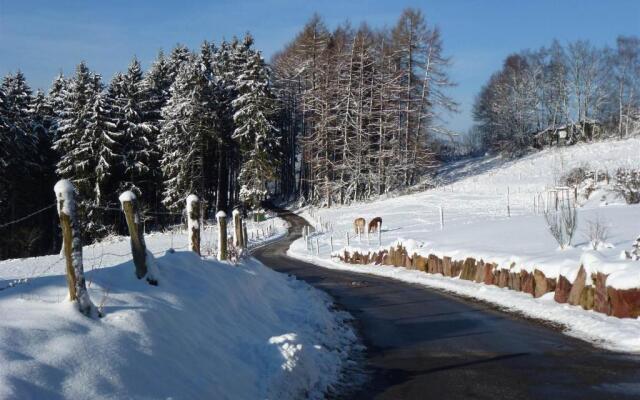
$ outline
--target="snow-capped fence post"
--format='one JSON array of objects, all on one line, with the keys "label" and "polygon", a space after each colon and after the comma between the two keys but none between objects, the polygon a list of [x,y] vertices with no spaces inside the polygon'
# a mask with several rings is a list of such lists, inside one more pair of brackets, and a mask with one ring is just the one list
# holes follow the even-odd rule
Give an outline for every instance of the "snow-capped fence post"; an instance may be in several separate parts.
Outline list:
[{"label": "snow-capped fence post", "polygon": [[201,218],[200,209],[200,202],[198,197],[191,193],[186,200],[186,210],[189,240],[189,249],[199,255],[201,255],[200,242],[201,235],[200,234],[200,222]]},{"label": "snow-capped fence post", "polygon": [[242,220],[240,211],[238,209],[234,209],[232,213],[234,226],[233,237],[233,243],[236,248],[241,252],[245,247],[245,240],[243,237]]},{"label": "snow-capped fence post", "polygon": [[71,182],[67,180],[59,180],[54,187],[54,191],[56,196],[57,209],[63,236],[63,250],[66,261],[66,273],[70,300],[77,301],[79,310],[83,314],[88,317],[99,315],[90,299],[86,286],[83,267],[82,247],[81,234],[77,219],[75,201],[74,195],[75,189]]},{"label": "snow-capped fence post", "polygon": [[218,226],[218,260],[223,261],[227,259],[227,231],[226,214],[223,210],[219,210],[216,215]]},{"label": "snow-capped fence post", "polygon": [[[148,271],[146,246],[142,230],[142,222],[139,213],[136,195],[130,191],[124,191],[119,197],[122,209],[124,213],[130,236],[132,253],[134,263],[136,270],[136,275],[139,280],[147,275]],[[151,276],[147,276],[147,281],[153,285],[157,285],[157,280]]]}]

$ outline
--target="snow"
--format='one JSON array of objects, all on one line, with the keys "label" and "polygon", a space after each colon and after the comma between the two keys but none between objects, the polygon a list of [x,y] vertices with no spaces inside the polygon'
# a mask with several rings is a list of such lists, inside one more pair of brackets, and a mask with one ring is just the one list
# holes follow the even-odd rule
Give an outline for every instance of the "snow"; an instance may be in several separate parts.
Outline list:
[{"label": "snow", "polygon": [[[75,189],[72,183],[69,180],[63,179],[57,182],[54,186],[54,193],[56,194],[58,213],[62,212],[67,215],[71,215],[75,209],[74,196]],[[62,208],[60,208],[60,201],[62,201]]]},{"label": "snow", "polygon": [[216,217],[219,219],[222,218],[226,218],[226,214],[225,212],[221,210],[216,213]]},{"label": "snow", "polygon": [[332,311],[329,297],[299,280],[272,271],[251,257],[236,264],[200,257],[189,251],[167,252],[170,247],[181,248],[187,245],[187,232],[169,232],[146,235],[149,256],[154,257],[160,284],[155,287],[135,278],[127,237],[117,237],[83,248],[89,294],[105,316],[100,319],[85,318],[68,299],[63,260],[58,255],[0,261],[0,333],[0,398],[85,398],[102,399],[125,398],[184,398],[270,399],[321,398],[328,387],[335,385],[348,354],[355,344],[355,335],[347,324],[348,314]]},{"label": "snow", "polygon": [[[334,255],[346,248],[345,232],[351,235],[349,251],[365,252],[387,249],[400,243],[412,253],[449,256],[458,261],[472,257],[497,264],[501,267],[532,271],[537,268],[553,279],[561,275],[572,281],[583,263],[588,271],[610,274],[606,285],[621,289],[640,288],[640,262],[620,259],[621,252],[630,250],[640,230],[640,205],[626,205],[603,185],[583,202],[578,211],[578,227],[570,248],[561,250],[549,232],[543,214],[534,212],[534,199],[544,198],[545,190],[557,187],[559,178],[573,168],[587,163],[590,170],[607,171],[611,176],[618,167],[640,168],[640,138],[548,149],[516,160],[505,160],[499,157],[486,157],[444,165],[438,177],[442,184],[438,188],[408,195],[394,197],[390,195],[374,201],[324,209],[303,209],[298,211],[316,227],[312,243],[317,238],[320,245],[319,255],[307,248],[303,239],[296,241],[289,251],[291,256],[312,260],[320,265],[388,276],[443,289],[486,300],[531,316],[563,324],[568,332],[607,347],[640,352],[640,319],[621,320],[567,305],[557,304],[548,299],[534,299],[522,293],[393,267],[346,265],[331,259],[330,241],[332,237]],[[353,220],[363,216],[367,221],[381,216],[383,227],[379,245],[377,234],[358,239],[353,233]],[[603,220],[609,228],[609,236],[597,252],[592,249],[586,230],[589,221]],[[624,338],[621,332],[631,333],[635,328],[634,339]],[[444,228],[440,222],[440,206],[444,215]]]},{"label": "snow", "polygon": [[125,202],[132,202],[136,200],[136,195],[131,191],[126,191],[122,193],[121,193],[119,197],[119,200],[121,204]]}]

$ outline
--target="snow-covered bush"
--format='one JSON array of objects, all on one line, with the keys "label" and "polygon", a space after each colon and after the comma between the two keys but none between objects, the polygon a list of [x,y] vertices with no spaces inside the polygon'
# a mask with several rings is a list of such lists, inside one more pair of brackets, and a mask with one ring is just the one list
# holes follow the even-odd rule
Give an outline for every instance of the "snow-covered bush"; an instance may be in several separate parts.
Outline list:
[{"label": "snow-covered bush", "polygon": [[610,176],[606,170],[591,169],[588,164],[585,163],[572,169],[560,178],[559,183],[562,185],[576,188],[579,193],[583,194],[585,199],[589,199],[592,193],[597,189],[599,185],[605,182],[608,184],[610,180]]},{"label": "snow-covered bush", "polygon": [[635,204],[640,203],[640,169],[620,168],[616,171],[614,190],[623,197],[628,204]]},{"label": "snow-covered bush", "polygon": [[574,168],[561,177],[560,183],[567,186],[578,186],[582,184],[586,179],[593,177],[593,173],[590,173],[588,165],[585,164]]},{"label": "snow-covered bush", "polygon": [[598,250],[600,246],[604,245],[609,236],[609,227],[606,220],[602,219],[598,214],[594,220],[587,221],[587,226],[584,232],[584,234],[593,250]]},{"label": "snow-covered bush", "polygon": [[577,212],[575,204],[568,198],[561,202],[560,202],[557,209],[550,209],[546,211],[544,215],[550,232],[557,242],[562,250],[570,245],[577,226]]},{"label": "snow-covered bush", "polygon": [[636,240],[632,246],[632,250],[629,252],[625,252],[626,258],[634,260],[640,260],[640,236],[638,236]]}]

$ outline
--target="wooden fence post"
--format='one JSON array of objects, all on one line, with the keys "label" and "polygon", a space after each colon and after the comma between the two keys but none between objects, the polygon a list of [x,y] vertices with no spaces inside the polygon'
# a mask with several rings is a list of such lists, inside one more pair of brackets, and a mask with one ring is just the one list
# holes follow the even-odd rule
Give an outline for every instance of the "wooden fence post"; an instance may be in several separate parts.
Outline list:
[{"label": "wooden fence post", "polygon": [[[144,277],[148,274],[147,255],[146,246],[142,230],[142,223],[139,214],[137,199],[135,194],[130,191],[125,191],[118,197],[121,204],[126,220],[130,236],[133,259],[135,265],[137,278],[140,279]],[[157,281],[155,277],[147,276],[147,280],[150,284],[157,285]]]},{"label": "wooden fence post", "polygon": [[199,255],[201,255],[201,230],[200,232],[201,211],[199,198],[195,194],[190,194],[186,200],[186,209],[189,240],[189,249]]},{"label": "wooden fence post", "polygon": [[222,261],[227,260],[227,232],[226,213],[221,210],[216,215],[218,226],[218,260]]},{"label": "wooden fence post", "polygon": [[77,302],[79,311],[86,316],[93,317],[99,314],[90,299],[86,286],[83,267],[82,246],[80,226],[77,220],[76,208],[74,195],[75,189],[72,183],[67,180],[59,180],[54,187],[57,204],[57,210],[59,215],[63,236],[63,250],[66,261],[66,273],[70,299]]},{"label": "wooden fence post", "polygon": [[242,225],[242,220],[240,211],[238,209],[234,209],[232,213],[234,226],[233,237],[233,242],[235,247],[241,252],[245,247],[245,240]]},{"label": "wooden fence post", "polygon": [[244,248],[248,248],[249,246],[248,239],[246,222],[244,221],[242,221],[242,231],[243,229],[242,235]]}]

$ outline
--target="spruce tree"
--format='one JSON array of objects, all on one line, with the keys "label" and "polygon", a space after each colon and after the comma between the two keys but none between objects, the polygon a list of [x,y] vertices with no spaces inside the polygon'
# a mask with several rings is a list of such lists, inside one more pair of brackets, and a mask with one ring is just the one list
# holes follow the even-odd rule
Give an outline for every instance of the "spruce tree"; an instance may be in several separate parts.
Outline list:
[{"label": "spruce tree", "polygon": [[147,111],[144,107],[146,98],[143,83],[143,73],[139,62],[135,57],[130,64],[126,73],[120,76],[112,87],[111,93],[114,97],[116,119],[123,160],[123,174],[121,184],[121,189],[133,190],[145,196],[152,182],[152,173],[151,166],[155,151],[154,146],[153,126],[147,119]]},{"label": "spruce tree", "polygon": [[267,193],[266,183],[274,177],[276,166],[274,162],[274,152],[277,148],[276,129],[272,124],[272,120],[275,114],[275,100],[270,92],[268,70],[260,53],[250,54],[243,68],[243,72],[236,80],[236,86],[239,97],[232,102],[235,109],[234,120],[236,127],[233,137],[240,145],[242,161],[239,177],[241,200],[255,207],[264,199]]},{"label": "spruce tree", "polygon": [[92,198],[93,188],[91,180],[93,173],[92,167],[94,166],[90,144],[83,138],[89,118],[90,105],[94,96],[94,78],[86,65],[83,61],[76,68],[76,73],[69,83],[68,88],[63,97],[63,105],[59,113],[57,137],[53,147],[58,153],[60,157],[56,171],[59,177],[71,180],[76,185],[81,198]]},{"label": "spruce tree", "polygon": [[187,193],[195,193],[203,198],[209,186],[206,173],[210,170],[213,159],[211,152],[215,133],[215,104],[213,95],[211,78],[202,67],[203,62],[207,62],[205,50],[202,55],[196,60],[183,64],[171,88],[171,97],[163,110],[164,122],[159,139],[162,155],[161,164],[164,177],[164,194],[163,203],[168,209],[177,210],[182,208],[182,203]]},{"label": "spruce tree", "polygon": [[162,189],[162,174],[160,166],[160,150],[158,142],[158,138],[163,121],[162,118],[162,108],[166,105],[170,95],[170,89],[172,80],[169,61],[161,51],[144,78],[142,83],[144,94],[144,102],[142,106],[144,110],[145,120],[149,125],[151,131],[148,136],[151,138],[151,146],[153,150],[149,162],[150,175],[146,197],[156,210],[161,207]]}]

